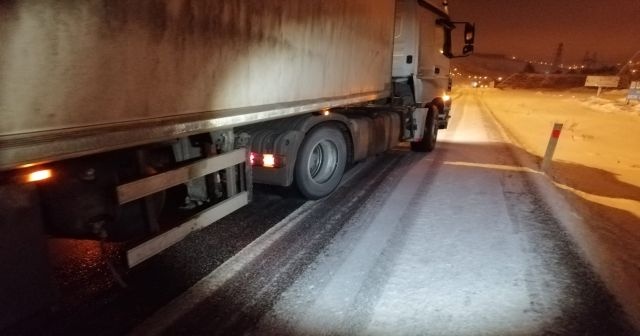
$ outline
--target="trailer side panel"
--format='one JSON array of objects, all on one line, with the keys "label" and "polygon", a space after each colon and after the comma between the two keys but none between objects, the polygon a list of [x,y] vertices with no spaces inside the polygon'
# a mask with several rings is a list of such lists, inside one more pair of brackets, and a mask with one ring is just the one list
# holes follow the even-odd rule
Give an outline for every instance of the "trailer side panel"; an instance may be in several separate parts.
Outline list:
[{"label": "trailer side panel", "polygon": [[[44,0],[25,2],[11,1],[0,4],[0,38],[3,42],[0,55],[0,150],[30,144],[106,133],[128,127],[139,128],[253,114],[251,118],[236,118],[225,123],[224,127],[307,112],[311,105],[364,101],[387,96],[391,68],[394,10],[394,0],[256,1],[200,1],[178,0],[151,1],[104,0],[55,2]],[[69,150],[67,145],[55,147],[61,156],[100,151],[108,147],[123,147],[112,136]],[[11,163],[43,159],[38,150],[28,156],[14,159],[13,152],[0,153],[1,166],[6,169]],[[144,138],[138,142],[150,142],[154,140]]]}]

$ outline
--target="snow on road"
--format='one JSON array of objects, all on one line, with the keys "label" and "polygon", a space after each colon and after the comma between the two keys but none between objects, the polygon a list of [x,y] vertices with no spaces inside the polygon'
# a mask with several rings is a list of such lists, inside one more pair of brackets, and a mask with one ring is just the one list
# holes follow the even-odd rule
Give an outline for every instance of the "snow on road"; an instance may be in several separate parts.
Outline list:
[{"label": "snow on road", "polygon": [[[584,245],[564,224],[567,217],[580,219],[582,215],[567,207],[567,214],[558,213],[557,199],[538,192],[543,175],[535,163],[535,156],[507,140],[492,116],[500,114],[480,95],[489,91],[464,92],[457,99],[449,129],[441,133],[438,148],[428,155],[412,153],[405,147],[384,155],[371,170],[341,188],[330,197],[317,202],[284,233],[251,262],[244,262],[219,284],[214,272],[185,294],[136,329],[134,334],[346,335],[635,335],[617,303],[582,257],[574,242],[584,249]],[[617,226],[606,228],[611,242],[618,241]],[[523,124],[534,131],[537,119],[532,117]],[[611,245],[597,251],[617,251]]]},{"label": "snow on road", "polygon": [[390,176],[326,250],[289,289],[284,292],[274,307],[261,321],[255,334],[283,334],[455,335],[630,334],[617,307],[576,253],[545,204],[536,194],[525,175],[533,173],[517,165],[512,154],[515,149],[505,142],[488,115],[463,99],[458,102],[450,130],[442,133],[439,148],[413,165],[407,172]]},{"label": "snow on road", "polygon": [[584,254],[625,308],[633,317],[636,325],[640,327],[640,149],[640,102],[634,101],[627,104],[625,100],[626,90],[613,90],[596,98],[594,93],[580,89],[566,92],[512,90],[477,90],[474,95],[508,129],[510,133],[526,150],[525,155],[533,161],[539,161],[544,151],[552,125],[556,121],[564,124],[555,156],[555,161],[549,174],[553,181],[578,211],[580,216],[572,218],[565,223]]}]

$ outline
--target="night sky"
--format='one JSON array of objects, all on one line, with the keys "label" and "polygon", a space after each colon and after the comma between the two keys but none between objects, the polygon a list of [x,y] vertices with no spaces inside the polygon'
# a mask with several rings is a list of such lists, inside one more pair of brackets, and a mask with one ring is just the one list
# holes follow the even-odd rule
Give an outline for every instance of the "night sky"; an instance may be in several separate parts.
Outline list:
[{"label": "night sky", "polygon": [[640,0],[460,0],[449,0],[451,17],[455,20],[464,20],[475,21],[477,26],[476,39],[476,52],[501,54],[539,61],[551,61],[559,43],[564,42],[563,64],[580,63],[586,52],[597,52],[597,59],[612,64],[629,60],[640,48]]}]

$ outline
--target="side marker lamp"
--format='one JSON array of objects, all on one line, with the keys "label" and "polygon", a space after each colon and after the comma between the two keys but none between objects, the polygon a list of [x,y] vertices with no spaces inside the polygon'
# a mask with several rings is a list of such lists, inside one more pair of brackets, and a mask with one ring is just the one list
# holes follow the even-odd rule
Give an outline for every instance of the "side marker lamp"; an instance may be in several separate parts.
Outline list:
[{"label": "side marker lamp", "polygon": [[26,182],[33,182],[42,181],[48,179],[52,177],[52,171],[49,169],[43,169],[45,170],[40,170],[32,172],[27,175],[26,176]]},{"label": "side marker lamp", "polygon": [[249,156],[250,165],[253,166],[269,168],[279,168],[284,167],[284,157],[279,155],[273,154],[264,154],[253,152],[251,152]]},{"label": "side marker lamp", "polygon": [[264,154],[263,157],[263,166],[266,167],[271,168],[275,167],[276,163],[276,162],[275,158],[273,154]]}]

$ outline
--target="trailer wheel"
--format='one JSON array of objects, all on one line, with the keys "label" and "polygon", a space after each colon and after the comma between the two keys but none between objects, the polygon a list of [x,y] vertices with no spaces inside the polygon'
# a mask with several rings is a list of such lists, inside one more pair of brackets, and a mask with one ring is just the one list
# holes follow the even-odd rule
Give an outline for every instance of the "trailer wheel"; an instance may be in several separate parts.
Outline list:
[{"label": "trailer wheel", "polygon": [[428,113],[422,140],[420,141],[410,143],[411,149],[412,151],[421,152],[431,152],[435,148],[439,126],[438,121],[439,109],[437,105],[432,105],[429,109]]},{"label": "trailer wheel", "polygon": [[343,134],[336,126],[320,126],[308,133],[299,150],[295,168],[295,178],[296,184],[300,192],[309,199],[318,199],[329,195],[338,185],[343,175],[345,169],[347,157],[347,151],[346,142]]}]

